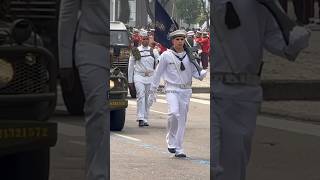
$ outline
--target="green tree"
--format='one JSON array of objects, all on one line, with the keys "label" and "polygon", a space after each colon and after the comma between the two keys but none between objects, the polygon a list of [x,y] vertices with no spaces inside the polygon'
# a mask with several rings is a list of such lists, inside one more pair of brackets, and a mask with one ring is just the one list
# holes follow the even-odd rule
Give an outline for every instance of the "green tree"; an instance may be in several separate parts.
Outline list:
[{"label": "green tree", "polygon": [[180,18],[184,20],[186,24],[190,27],[190,24],[193,24],[198,23],[199,18],[198,18],[201,14],[201,4],[200,0],[177,0],[176,3],[176,8],[177,14]]}]

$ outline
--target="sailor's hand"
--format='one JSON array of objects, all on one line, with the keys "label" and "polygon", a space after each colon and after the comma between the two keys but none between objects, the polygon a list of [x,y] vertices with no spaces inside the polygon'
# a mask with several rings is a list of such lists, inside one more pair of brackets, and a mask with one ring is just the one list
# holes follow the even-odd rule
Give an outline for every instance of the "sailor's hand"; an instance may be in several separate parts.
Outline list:
[{"label": "sailor's hand", "polygon": [[289,40],[289,44],[286,50],[286,55],[288,59],[288,60],[293,61],[295,60],[301,50],[307,47],[308,47],[309,41],[311,34],[311,33],[309,30],[304,27],[299,26],[295,26],[290,33]]},{"label": "sailor's hand", "polygon": [[206,77],[207,73],[207,71],[205,70],[201,70],[200,73],[199,80],[201,80],[201,81]]},{"label": "sailor's hand", "polygon": [[154,102],[156,102],[156,93],[154,92],[150,92],[150,93],[148,97],[148,107],[151,107]]}]

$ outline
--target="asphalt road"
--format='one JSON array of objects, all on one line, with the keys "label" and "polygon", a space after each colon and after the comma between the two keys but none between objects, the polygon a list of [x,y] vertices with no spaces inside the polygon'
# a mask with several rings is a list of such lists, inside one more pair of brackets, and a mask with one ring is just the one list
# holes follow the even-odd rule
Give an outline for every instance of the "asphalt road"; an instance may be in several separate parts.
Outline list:
[{"label": "asphalt road", "polygon": [[[174,157],[167,152],[165,140],[166,129],[167,107],[166,102],[164,97],[159,97],[158,101],[152,108],[150,116],[150,127],[138,128],[135,115],[136,107],[134,98],[129,100],[129,105],[125,127],[122,132],[112,132],[110,137],[111,159],[111,180],[125,180],[129,179],[140,180],[208,180],[210,176],[209,169],[210,165],[209,161],[210,153],[209,132],[210,134],[209,123],[209,100],[191,98],[190,110],[184,145],[188,158],[182,160]],[[263,116],[258,117],[256,133],[253,143],[251,161],[248,168],[248,176],[247,180],[284,180],[288,179],[293,180],[320,180],[320,175],[319,171],[320,165],[320,126],[318,125],[301,122],[287,120],[279,117]],[[84,180],[85,144],[84,138],[83,117],[76,117],[68,115],[63,105],[60,100],[55,114],[51,121],[59,122],[59,136],[57,145],[51,151],[51,169],[50,180]]]}]

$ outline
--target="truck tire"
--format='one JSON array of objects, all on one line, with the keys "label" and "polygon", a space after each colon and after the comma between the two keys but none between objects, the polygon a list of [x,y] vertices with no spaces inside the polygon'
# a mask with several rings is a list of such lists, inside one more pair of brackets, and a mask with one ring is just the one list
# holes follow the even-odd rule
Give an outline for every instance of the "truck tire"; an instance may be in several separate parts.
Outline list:
[{"label": "truck tire", "polygon": [[65,105],[68,111],[71,115],[83,115],[84,113],[84,105],[85,99],[82,87],[80,80],[78,71],[77,69],[73,69],[73,80],[69,80],[67,76],[65,77],[61,76],[60,78],[60,82],[62,94],[64,102]]},{"label": "truck tire", "polygon": [[0,165],[0,170],[1,168],[0,175],[1,179],[20,180],[30,179],[35,180],[47,180],[49,177],[49,159],[50,154],[49,152],[49,148],[42,148],[44,149],[39,149],[30,151],[22,152],[15,154],[9,155],[2,157],[0,157],[1,164]]},{"label": "truck tire", "polygon": [[113,131],[121,131],[123,128],[125,123],[125,119],[126,111],[125,109],[121,109],[119,110],[114,110],[110,112],[110,130]]}]

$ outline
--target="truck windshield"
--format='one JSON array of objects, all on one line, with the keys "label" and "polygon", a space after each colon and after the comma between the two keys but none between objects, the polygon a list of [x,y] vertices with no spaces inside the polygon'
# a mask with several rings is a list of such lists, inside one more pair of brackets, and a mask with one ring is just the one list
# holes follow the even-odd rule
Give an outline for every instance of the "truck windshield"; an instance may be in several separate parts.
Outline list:
[{"label": "truck windshield", "polygon": [[120,45],[125,46],[129,46],[129,40],[127,31],[120,31],[110,30],[110,45],[113,46],[118,45],[118,46]]}]

